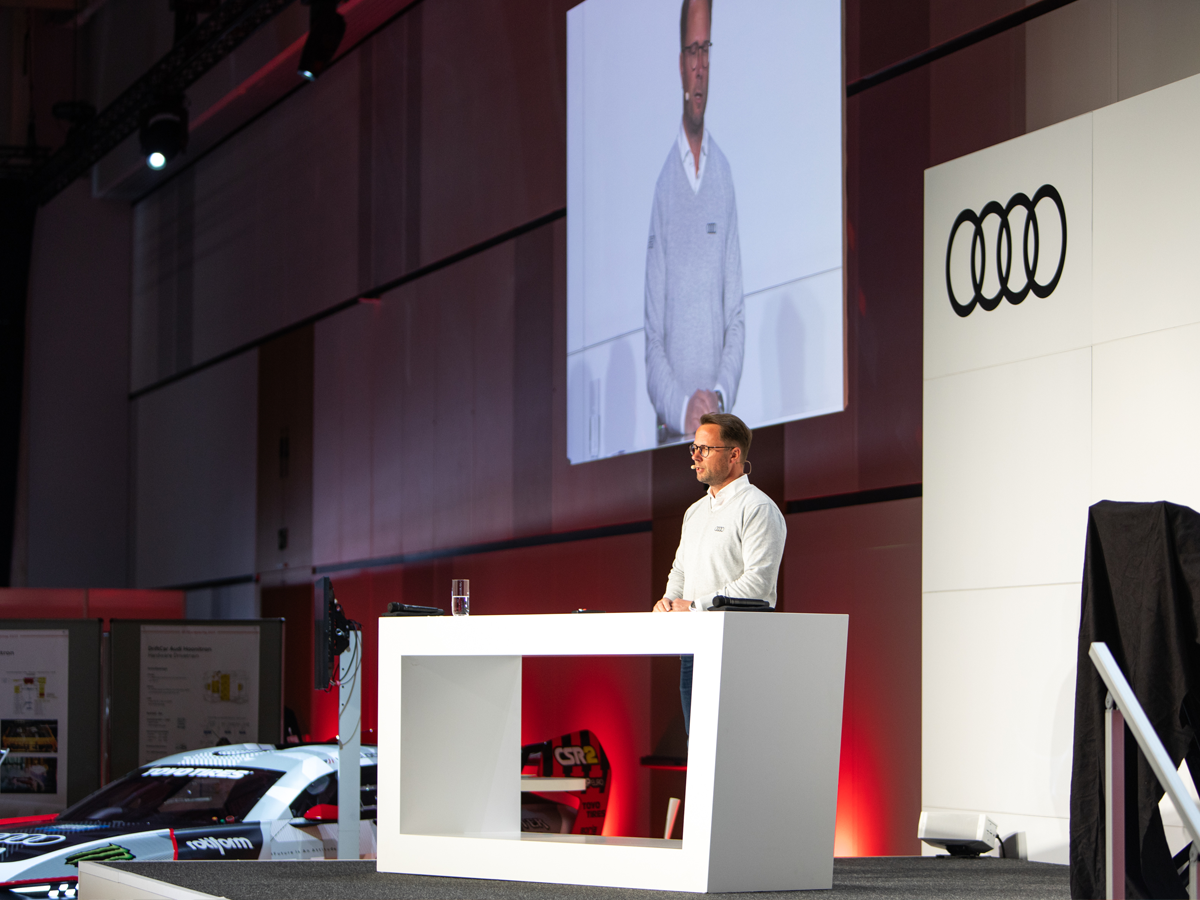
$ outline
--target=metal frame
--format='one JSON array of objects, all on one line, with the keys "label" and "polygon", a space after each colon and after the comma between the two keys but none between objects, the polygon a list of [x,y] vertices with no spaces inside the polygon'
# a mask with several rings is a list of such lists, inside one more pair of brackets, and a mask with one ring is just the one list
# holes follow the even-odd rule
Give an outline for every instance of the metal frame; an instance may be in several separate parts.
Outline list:
[{"label": "metal frame", "polygon": [[1189,897],[1198,900],[1200,881],[1198,858],[1200,843],[1200,809],[1190,796],[1170,757],[1107,646],[1103,641],[1090,644],[1089,656],[1107,687],[1105,740],[1106,896],[1115,900],[1125,900],[1124,789],[1124,727],[1128,726],[1161,785],[1174,804],[1192,841],[1189,868]]},{"label": "metal frame", "polygon": [[338,732],[339,759],[338,770],[338,839],[337,856],[339,860],[360,858],[361,799],[361,706],[363,641],[361,629],[355,628],[350,631],[348,649],[339,655]]}]

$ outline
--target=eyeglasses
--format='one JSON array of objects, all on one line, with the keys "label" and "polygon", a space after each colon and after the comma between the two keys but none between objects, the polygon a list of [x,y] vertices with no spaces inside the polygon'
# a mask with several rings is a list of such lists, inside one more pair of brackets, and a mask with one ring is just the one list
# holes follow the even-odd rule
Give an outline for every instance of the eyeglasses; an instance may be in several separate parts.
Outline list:
[{"label": "eyeglasses", "polygon": [[690,68],[695,69],[700,65],[707,68],[709,64],[709,56],[712,45],[712,41],[706,41],[702,43],[695,42],[685,47],[683,52],[686,54]]},{"label": "eyeglasses", "polygon": [[689,448],[690,455],[694,457],[699,453],[701,459],[707,459],[710,453],[714,450],[729,450],[735,448],[726,446],[713,447],[702,445],[692,444]]}]

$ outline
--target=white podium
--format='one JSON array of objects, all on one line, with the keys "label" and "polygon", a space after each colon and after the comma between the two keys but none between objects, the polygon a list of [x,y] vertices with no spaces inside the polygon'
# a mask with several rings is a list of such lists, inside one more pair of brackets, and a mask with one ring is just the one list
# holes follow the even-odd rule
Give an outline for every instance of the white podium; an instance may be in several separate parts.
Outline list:
[{"label": "white podium", "polygon": [[[387,872],[699,892],[831,889],[848,616],[736,612],[389,618],[380,619],[379,690],[378,870]],[[683,840],[520,833],[520,745],[522,656],[638,656],[694,653],[695,661]],[[614,767],[613,779],[628,776]]]}]

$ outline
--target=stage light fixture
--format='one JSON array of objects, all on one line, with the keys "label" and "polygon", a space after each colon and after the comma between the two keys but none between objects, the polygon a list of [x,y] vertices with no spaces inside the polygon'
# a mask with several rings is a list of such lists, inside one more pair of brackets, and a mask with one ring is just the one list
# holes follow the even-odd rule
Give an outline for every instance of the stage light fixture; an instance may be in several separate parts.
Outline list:
[{"label": "stage light fixture", "polygon": [[976,857],[997,847],[999,840],[997,825],[985,814],[976,814],[961,812],[921,811],[918,827],[918,839],[933,846],[945,849],[952,857]]},{"label": "stage light fixture", "polygon": [[339,0],[309,0],[310,12],[310,30],[301,54],[298,71],[301,76],[314,82],[322,73],[333,59],[345,33],[346,27],[345,19],[337,10]]},{"label": "stage light fixture", "polygon": [[173,158],[186,150],[188,139],[188,116],[185,99],[181,94],[153,104],[142,112],[139,136],[142,153],[150,169],[160,170]]}]

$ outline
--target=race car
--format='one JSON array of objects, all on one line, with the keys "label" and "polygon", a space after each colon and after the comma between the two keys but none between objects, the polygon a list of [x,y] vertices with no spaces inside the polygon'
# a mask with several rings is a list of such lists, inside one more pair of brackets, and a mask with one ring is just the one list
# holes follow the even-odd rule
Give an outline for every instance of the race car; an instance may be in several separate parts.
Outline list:
[{"label": "race car", "polygon": [[[155,761],[111,783],[58,815],[0,820],[0,897],[4,900],[76,897],[79,861],[155,860],[286,859],[337,858],[337,778],[339,750],[336,745],[316,744],[280,747],[262,744],[239,744],[177,754]],[[361,748],[360,851],[365,858],[375,857],[377,759],[375,747]]]},{"label": "race car", "polygon": [[582,730],[539,743],[525,745],[521,748],[522,760],[521,828],[522,832],[588,835],[602,835],[610,793],[611,766],[604,750],[594,732]]}]

